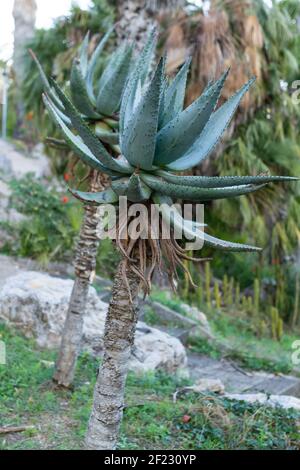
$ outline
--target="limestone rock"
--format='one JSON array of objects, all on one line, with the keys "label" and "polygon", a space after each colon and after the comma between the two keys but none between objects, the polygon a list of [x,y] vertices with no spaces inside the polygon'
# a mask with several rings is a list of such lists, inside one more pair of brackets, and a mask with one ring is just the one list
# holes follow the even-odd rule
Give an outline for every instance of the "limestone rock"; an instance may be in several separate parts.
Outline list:
[{"label": "limestone rock", "polygon": [[[68,306],[69,299],[73,285],[73,281],[50,276],[46,274],[33,271],[24,271],[7,279],[0,291],[0,318],[9,324],[20,329],[26,336],[35,338],[39,346],[45,348],[57,348],[60,344],[62,330]],[[185,368],[187,363],[186,351],[180,341],[165,333],[139,322],[136,335],[135,346],[130,362],[130,368],[136,372],[143,372],[158,369],[162,369],[169,373],[178,372]],[[102,339],[106,314],[108,305],[99,299],[95,289],[91,287],[88,299],[87,310],[84,320],[84,325],[82,347],[94,355],[101,355],[103,346]]]},{"label": "limestone rock", "polygon": [[209,392],[220,393],[220,394],[224,393],[225,389],[225,387],[223,383],[220,379],[215,379],[203,378],[198,380],[197,380],[195,384],[192,386],[194,391],[199,393],[202,392],[208,391]]},{"label": "limestone rock", "polygon": [[220,394],[224,394],[225,387],[221,380],[217,379],[213,379],[205,378],[203,379],[199,379],[194,385],[185,387],[177,390],[174,394],[173,397],[173,401],[176,402],[178,396],[183,394],[190,393],[190,392],[202,394],[203,393],[212,392]]},{"label": "limestone rock", "polygon": [[269,395],[262,393],[257,393],[255,394],[226,394],[225,397],[233,400],[244,401],[252,404],[257,403],[268,406],[275,407],[281,407],[287,409],[294,408],[292,409],[300,410],[300,399],[292,396],[284,395]]},{"label": "limestone rock", "polygon": [[182,302],[181,307],[185,312],[186,315],[191,319],[196,322],[198,326],[195,332],[201,336],[205,337],[209,340],[211,340],[215,339],[212,331],[206,316],[205,314],[195,307],[189,305]]},{"label": "limestone rock", "polygon": [[27,156],[15,149],[12,144],[4,140],[0,139],[0,168],[4,174],[7,174],[7,177],[19,179],[30,173],[34,174],[37,178],[49,176],[51,174],[49,162],[46,156],[44,155],[40,146],[35,149],[32,153],[32,156]]}]

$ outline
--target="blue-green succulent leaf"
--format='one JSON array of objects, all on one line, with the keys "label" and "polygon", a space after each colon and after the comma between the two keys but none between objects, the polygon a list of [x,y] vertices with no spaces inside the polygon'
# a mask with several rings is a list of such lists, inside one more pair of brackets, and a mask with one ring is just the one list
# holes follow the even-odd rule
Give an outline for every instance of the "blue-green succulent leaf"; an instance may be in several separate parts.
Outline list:
[{"label": "blue-green succulent leaf", "polygon": [[104,166],[93,154],[90,150],[85,144],[80,137],[73,134],[72,132],[63,121],[57,112],[57,109],[50,99],[43,94],[43,99],[46,107],[50,115],[56,124],[60,129],[63,135],[65,140],[75,154],[79,156],[82,161],[91,167],[97,170],[110,175],[120,175],[114,172]]},{"label": "blue-green succulent leaf", "polygon": [[111,27],[106,33],[103,37],[94,51],[92,55],[88,64],[86,80],[87,90],[89,97],[94,104],[96,100],[94,92],[94,79],[97,66],[98,60],[106,44],[114,29],[114,27]]},{"label": "blue-green succulent leaf", "polygon": [[183,108],[186,88],[187,77],[191,61],[191,58],[189,58],[182,67],[172,82],[166,90],[164,96],[163,114],[160,119],[159,124],[160,129],[167,125],[171,121],[175,118],[178,113],[182,112]]},{"label": "blue-green succulent leaf", "polygon": [[110,188],[104,191],[100,192],[85,192],[74,190],[70,188],[69,187],[69,191],[78,199],[82,201],[91,205],[112,204],[117,202],[119,198],[117,194]]},{"label": "blue-green succulent leaf", "polygon": [[81,45],[79,53],[80,66],[81,72],[83,77],[86,78],[87,73],[88,61],[88,57],[89,41],[90,33],[88,32],[85,37]]},{"label": "blue-green succulent leaf", "polygon": [[63,92],[54,80],[51,81],[55,89],[65,108],[65,111],[70,119],[74,128],[90,150],[97,159],[106,167],[115,172],[126,173],[132,173],[132,168],[126,163],[122,163],[111,157],[111,156],[97,137],[87,125],[75,108],[71,102]]},{"label": "blue-green succulent leaf", "polygon": [[132,55],[132,47],[127,47],[127,46],[120,49],[121,58],[114,57],[113,60],[104,71],[99,82],[99,91],[97,99],[97,109],[102,114],[110,116],[119,110],[122,95],[124,87],[127,81],[131,63]]},{"label": "blue-green succulent leaf", "polygon": [[112,75],[117,67],[123,62],[124,55],[128,50],[129,49],[127,45],[128,44],[124,44],[118,48],[114,51],[112,53],[109,58],[108,62],[105,67],[99,79],[97,87],[100,89],[104,86],[105,86],[108,80]]},{"label": "blue-green succulent leaf", "polygon": [[193,201],[202,202],[239,196],[254,192],[262,188],[265,185],[244,185],[232,187],[203,188],[179,185],[167,182],[164,181],[156,177],[142,173],[141,176],[142,180],[153,190],[176,199],[183,199]]},{"label": "blue-green succulent leaf", "polygon": [[129,178],[123,178],[116,180],[112,181],[112,187],[115,192],[120,196],[127,196],[128,200],[132,202],[141,202],[149,199],[151,195],[152,191],[141,179],[138,174],[134,174]]},{"label": "blue-green succulent leaf", "polygon": [[62,111],[61,111],[59,107],[55,104],[56,110],[57,113],[60,117],[65,123],[68,127],[71,127],[71,121],[67,115],[66,117],[66,114]]},{"label": "blue-green succulent leaf", "polygon": [[130,178],[128,187],[128,191],[127,195],[129,200],[132,202],[139,202],[147,200],[150,198],[152,191],[141,179],[139,175],[133,174]]},{"label": "blue-green succulent leaf", "polygon": [[51,98],[57,107],[62,111],[63,111],[63,106],[57,95],[53,89],[50,84],[43,68],[41,64],[37,58],[34,52],[30,49],[29,51],[38,69],[43,85],[44,92],[48,94]]},{"label": "blue-green succulent leaf", "polygon": [[150,34],[147,42],[135,63],[129,76],[129,78],[125,87],[120,110],[120,121],[121,139],[122,137],[122,133],[128,124],[132,116],[134,108],[137,102],[137,93],[145,83],[147,80],[151,70],[151,64],[153,59],[156,42],[156,31],[154,28]]},{"label": "blue-green succulent leaf", "polygon": [[115,132],[109,132],[104,130],[99,127],[96,126],[95,128],[95,132],[98,138],[99,136],[100,140],[106,143],[114,145],[118,145],[119,143],[119,133]]},{"label": "blue-green succulent leaf", "polygon": [[133,117],[124,132],[121,144],[121,149],[124,155],[131,165],[146,170],[151,170],[153,167],[153,162],[158,123],[158,117],[160,101],[163,74],[164,70],[164,59],[161,59],[153,78],[134,113]]},{"label": "blue-green succulent leaf", "polygon": [[125,196],[127,191],[130,177],[124,177],[114,180],[112,180],[111,188],[120,196]]},{"label": "blue-green succulent leaf", "polygon": [[167,81],[166,77],[164,77],[161,89],[161,94],[160,103],[159,114],[158,129],[162,128],[161,127],[161,123],[163,119],[165,107],[165,96],[168,85],[168,81]]},{"label": "blue-green succulent leaf", "polygon": [[94,106],[91,100],[87,91],[87,86],[81,70],[80,64],[77,59],[73,63],[71,72],[70,85],[72,99],[74,104],[79,111],[84,115],[89,118],[94,119],[100,119],[100,114],[95,111]]},{"label": "blue-green succulent leaf", "polygon": [[198,176],[178,176],[162,170],[158,170],[156,174],[161,177],[166,181],[176,184],[185,186],[201,188],[222,188],[253,184],[256,185],[260,185],[275,182],[295,181],[299,179],[295,177],[283,176],[260,175],[254,176],[226,176],[222,177],[214,176],[216,177]]},{"label": "blue-green succulent leaf", "polygon": [[[174,215],[174,210],[168,209],[168,205],[164,204],[161,209],[162,218],[168,223],[171,223],[176,229],[181,230],[184,235],[190,239],[194,238],[200,242],[204,240],[204,244],[220,250],[238,252],[257,252],[261,251],[261,248],[255,247],[248,245],[226,241],[216,238],[208,234],[202,230],[198,230],[199,226],[194,226],[191,221],[184,220],[179,213]],[[159,193],[155,193],[153,197],[154,202],[158,204],[162,204],[166,202],[163,196]]]},{"label": "blue-green succulent leaf", "polygon": [[168,164],[166,168],[177,171],[181,171],[192,168],[193,166],[197,165],[207,157],[215,147],[219,141],[222,135],[228,126],[241,100],[256,78],[253,78],[245,85],[216,111],[212,115],[200,136],[189,150],[180,158]]},{"label": "blue-green succulent leaf", "polygon": [[225,251],[238,252],[258,252],[262,251],[262,248],[238,243],[231,242],[216,238],[204,232],[204,240],[207,245],[217,249]]},{"label": "blue-green succulent leaf", "polygon": [[187,108],[179,114],[158,132],[155,154],[154,163],[159,166],[163,166],[178,159],[191,149],[203,130],[207,124],[218,102],[220,94],[228,74],[227,70],[216,83],[215,82],[212,86]]},{"label": "blue-green succulent leaf", "polygon": [[[194,231],[200,228],[202,228],[206,226],[206,224],[191,220],[186,219],[185,220],[174,205],[173,207],[173,213],[172,217],[178,222],[185,225],[184,226],[189,230],[193,230]],[[155,192],[152,197],[153,197],[153,201],[157,204],[164,204],[168,206],[172,206],[173,202],[172,198],[169,197]],[[166,208],[166,213],[170,211]]]}]

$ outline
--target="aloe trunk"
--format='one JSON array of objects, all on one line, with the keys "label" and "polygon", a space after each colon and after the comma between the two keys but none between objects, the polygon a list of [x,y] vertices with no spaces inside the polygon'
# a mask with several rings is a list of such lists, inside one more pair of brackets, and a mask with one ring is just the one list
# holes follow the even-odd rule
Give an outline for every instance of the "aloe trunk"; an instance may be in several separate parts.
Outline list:
[{"label": "aloe trunk", "polygon": [[[97,237],[97,227],[99,220],[97,206],[92,206],[86,205],[85,211],[78,242],[77,242],[75,262],[75,278],[63,331],[61,345],[54,375],[53,380],[61,386],[66,387],[70,387],[74,377],[77,359],[80,349],[83,327],[83,318],[85,313],[88,294],[90,285],[94,275],[96,264],[96,257],[99,244],[99,240]],[[98,173],[94,171],[90,187],[91,191],[95,192],[102,188]]]},{"label": "aloe trunk", "polygon": [[[134,342],[135,331],[138,317],[137,310],[137,298],[139,286],[139,277],[127,268],[126,273],[128,285],[125,280],[123,261],[121,261],[114,282],[111,299],[106,320],[104,338],[104,354],[102,363],[100,367],[94,392],[93,408],[89,422],[86,440],[86,447],[91,450],[110,450],[116,448],[119,429],[123,413],[125,384],[128,370],[128,365]],[[131,295],[132,302],[130,301],[129,288]]]}]

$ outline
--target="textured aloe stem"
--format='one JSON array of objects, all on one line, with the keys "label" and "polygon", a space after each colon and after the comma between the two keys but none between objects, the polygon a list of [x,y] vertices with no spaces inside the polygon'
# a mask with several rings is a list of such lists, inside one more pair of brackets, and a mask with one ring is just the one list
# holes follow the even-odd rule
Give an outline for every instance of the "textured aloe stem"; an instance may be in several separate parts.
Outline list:
[{"label": "textured aloe stem", "polygon": [[[94,392],[93,407],[89,422],[86,440],[86,448],[92,450],[110,450],[116,448],[119,429],[123,413],[124,393],[129,361],[131,354],[138,317],[137,306],[137,297],[140,283],[138,276],[124,266],[124,261],[121,261],[114,282],[111,299],[106,320],[104,338],[104,354],[102,363],[100,367]],[[131,294],[132,302],[130,302],[129,289]],[[125,269],[128,285],[125,277]]]},{"label": "textured aloe stem", "polygon": [[[97,237],[97,226],[99,222],[99,218],[97,206],[85,206],[85,212],[79,238],[76,249],[75,266],[75,278],[63,331],[61,345],[57,361],[53,380],[63,387],[69,387],[72,383],[75,371],[77,358],[80,350],[83,327],[83,321],[90,284],[94,275],[96,263],[96,257],[99,244],[99,240]],[[92,179],[90,188],[93,193],[102,189],[102,185],[97,172],[94,172]]]}]

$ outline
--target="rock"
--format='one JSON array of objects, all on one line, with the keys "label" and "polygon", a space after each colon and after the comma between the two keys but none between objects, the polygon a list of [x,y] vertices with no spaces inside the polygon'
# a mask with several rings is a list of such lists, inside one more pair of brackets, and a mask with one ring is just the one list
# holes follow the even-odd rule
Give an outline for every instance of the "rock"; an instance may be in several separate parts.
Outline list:
[{"label": "rock", "polygon": [[194,385],[185,387],[177,390],[173,395],[173,401],[176,402],[178,396],[189,392],[198,393],[212,392],[216,393],[223,394],[225,390],[225,387],[221,380],[217,379],[199,379]]},{"label": "rock", "polygon": [[49,176],[51,174],[49,162],[46,156],[42,152],[40,147],[33,152],[34,157],[26,156],[22,153],[16,150],[12,144],[4,140],[0,139],[0,169],[10,177],[19,179],[30,173],[34,174],[37,178]]},{"label": "rock", "polygon": [[196,321],[202,324],[204,327],[209,329],[210,328],[206,315],[195,307],[189,305],[184,303],[183,303],[179,305],[181,306],[181,307],[189,317],[194,319],[194,321]]},{"label": "rock", "polygon": [[[9,277],[14,276],[22,272],[27,271],[33,271],[37,272],[41,271],[41,265],[39,262],[29,258],[17,258],[10,256],[0,254],[0,289],[6,282]],[[73,276],[74,270],[71,264],[67,263],[59,262],[49,262],[45,269],[46,273],[54,277],[69,278]]]},{"label": "rock", "polygon": [[10,161],[5,155],[5,154],[0,153],[0,173],[3,173],[7,175],[11,175],[12,173],[12,166]]},{"label": "rock", "polygon": [[240,401],[244,401],[251,404],[258,403],[266,406],[277,407],[281,407],[287,409],[294,408],[292,409],[300,410],[300,399],[292,396],[284,395],[269,395],[262,393],[258,393],[254,394],[226,394],[225,397],[234,400]]},{"label": "rock", "polygon": [[184,316],[177,312],[164,305],[163,305],[156,301],[146,300],[145,303],[150,306],[153,310],[159,317],[161,319],[187,329],[192,329],[196,327],[197,323],[189,318]]},{"label": "rock", "polygon": [[179,340],[155,328],[150,327],[142,322],[138,322],[135,343],[135,349],[130,364],[130,368],[136,372],[145,372],[149,370],[163,369],[166,372],[171,374],[175,372],[182,374],[187,375],[187,358],[184,346],[182,344]]},{"label": "rock", "polygon": [[213,379],[203,378],[205,379],[200,379],[196,381],[196,382],[192,387],[194,391],[198,392],[198,393],[207,391],[211,392],[220,393],[224,393],[225,389],[225,387],[223,383],[220,379]]},{"label": "rock", "polygon": [[[73,281],[50,276],[46,274],[33,271],[25,271],[8,278],[0,290],[0,318],[12,326],[19,328],[26,336],[35,338],[39,346],[45,348],[56,348],[60,345],[61,335],[70,296],[73,285]],[[187,363],[186,351],[180,341],[163,332],[139,322],[137,328],[134,351],[130,361],[130,368],[136,372],[143,372],[151,370],[162,369],[169,373],[180,372],[184,371]],[[99,299],[95,289],[91,287],[88,299],[87,310],[84,320],[82,347],[94,355],[101,355],[103,346],[102,339],[106,314],[108,305]]]},{"label": "rock", "polygon": [[189,305],[182,302],[181,307],[184,311],[185,311],[186,315],[194,321],[196,322],[197,326],[197,327],[194,331],[195,334],[206,338],[209,340],[215,340],[215,337],[211,329],[208,321],[206,315],[195,307]]}]

